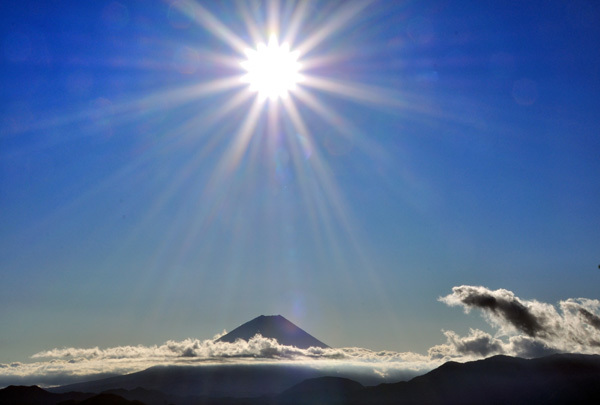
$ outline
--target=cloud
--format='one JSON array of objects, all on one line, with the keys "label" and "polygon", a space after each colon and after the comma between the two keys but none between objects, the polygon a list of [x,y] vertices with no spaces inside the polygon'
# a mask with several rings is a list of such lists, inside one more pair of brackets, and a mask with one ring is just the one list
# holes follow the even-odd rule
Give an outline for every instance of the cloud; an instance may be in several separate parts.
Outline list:
[{"label": "cloud", "polygon": [[188,339],[181,341],[169,341],[159,346],[123,346],[105,349],[95,348],[58,348],[33,354],[32,358],[77,363],[86,361],[129,360],[191,362],[223,362],[244,359],[285,360],[303,361],[314,360],[343,360],[347,362],[388,363],[425,361],[428,357],[411,352],[403,353],[388,351],[374,351],[367,349],[353,347],[349,348],[328,348],[312,347],[305,349],[280,344],[274,339],[262,336],[258,334],[248,341],[238,340],[233,343],[217,341],[213,338],[208,340]]},{"label": "cloud", "polygon": [[472,308],[478,308],[484,310],[492,322],[506,330],[514,328],[530,336],[546,335],[551,332],[547,324],[549,320],[555,318],[557,314],[552,306],[532,301],[525,303],[508,290],[502,289],[492,291],[484,287],[468,286],[453,287],[453,293],[445,297],[440,297],[440,301],[452,306],[462,305],[467,312]]},{"label": "cloud", "polygon": [[559,302],[557,306],[532,300],[521,299],[512,292],[504,289],[492,290],[483,286],[455,286],[450,294],[438,299],[446,305],[462,307],[465,311],[480,310],[496,333],[473,329],[464,337],[451,330],[443,331],[446,342],[431,347],[425,355],[411,352],[375,351],[363,348],[312,348],[304,349],[279,344],[276,340],[258,335],[248,341],[239,340],[233,343],[215,341],[222,334],[206,340],[190,339],[179,341],[168,341],[160,345],[146,346],[121,346],[109,348],[57,348],[33,354],[31,362],[0,364],[0,387],[12,384],[36,384],[44,386],[59,385],[140,371],[155,365],[273,364],[284,363],[321,369],[336,375],[343,373],[350,378],[365,378],[372,383],[406,380],[435,368],[447,360],[468,361],[500,354],[529,358],[564,352],[600,354],[600,301],[586,298],[571,298]]},{"label": "cloud", "polygon": [[514,336],[509,339],[508,344],[505,349],[508,354],[519,357],[530,358],[541,357],[561,352],[563,351],[553,347],[542,341],[525,336]]},{"label": "cloud", "polygon": [[580,315],[592,326],[597,329],[600,329],[600,317],[597,316],[593,314],[584,308],[579,308],[578,310]]},{"label": "cloud", "polygon": [[191,339],[180,341],[168,341],[161,345],[147,346],[122,346],[102,349],[97,347],[91,348],[57,348],[32,355],[33,363],[19,363],[12,367],[0,363],[0,387],[12,384],[62,385],[83,380],[134,372],[158,365],[179,365],[254,364],[285,363],[321,369],[330,370],[334,373],[342,371],[350,375],[369,377],[375,382],[404,380],[427,371],[440,364],[431,361],[427,356],[409,352],[376,351],[360,348],[322,348],[314,347],[303,349],[279,344],[276,340],[257,335],[248,341],[240,340],[233,343],[219,342],[214,338],[205,340]]},{"label": "cloud", "polygon": [[438,345],[434,346],[428,350],[428,354],[431,359],[436,359],[446,361],[451,360],[464,362],[502,354],[507,355],[528,358],[539,357],[561,352],[544,342],[525,335],[512,336],[505,340],[500,339],[478,329],[471,329],[468,336],[460,336],[452,331],[444,331],[447,340],[445,344]]},{"label": "cloud", "polygon": [[444,331],[447,340],[446,344],[435,346],[429,349],[428,354],[431,359],[444,359],[461,357],[466,358],[478,358],[485,357],[496,354],[503,354],[505,351],[503,342],[480,330],[471,329],[469,335],[465,337],[461,337],[452,331]]},{"label": "cloud", "polygon": [[[449,306],[462,306],[467,313],[472,309],[480,309],[488,322],[499,331],[494,341],[490,336],[484,336],[481,331],[462,338],[452,335],[444,347],[432,347],[434,354],[446,352],[456,355],[464,354],[468,343],[475,340],[488,352],[480,351],[482,355],[504,353],[524,357],[535,357],[546,354],[559,352],[600,353],[600,301],[582,298],[559,301],[558,309],[553,305],[532,300],[519,299],[513,292],[503,289],[493,290],[480,286],[463,286],[453,287],[451,294],[438,299]],[[508,340],[498,340],[500,336],[508,337]],[[479,349],[477,344],[472,345]],[[482,343],[488,343],[487,347]]]}]

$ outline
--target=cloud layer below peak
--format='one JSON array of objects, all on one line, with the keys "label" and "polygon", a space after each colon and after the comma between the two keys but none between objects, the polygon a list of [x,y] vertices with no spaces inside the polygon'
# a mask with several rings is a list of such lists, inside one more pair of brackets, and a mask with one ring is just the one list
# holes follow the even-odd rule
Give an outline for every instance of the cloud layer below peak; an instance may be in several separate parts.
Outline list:
[{"label": "cloud layer below peak", "polygon": [[430,348],[426,355],[409,352],[377,351],[361,348],[313,348],[303,349],[279,344],[276,340],[258,335],[248,341],[239,340],[234,343],[218,342],[216,338],[204,340],[188,339],[181,341],[168,341],[161,345],[147,346],[123,346],[108,348],[58,348],[33,354],[33,362],[0,364],[0,387],[12,384],[36,384],[44,386],[58,385],[139,371],[155,365],[191,365],[284,363],[369,376],[387,382],[403,380],[428,371],[449,360],[466,361],[502,354],[530,358],[560,352],[600,354],[600,301],[582,298],[560,301],[557,306],[532,300],[521,299],[512,292],[504,289],[492,290],[485,287],[464,285],[454,287],[451,294],[438,299],[446,305],[462,307],[467,312],[477,308],[495,331],[494,335],[472,328],[467,336],[461,336],[451,330],[443,331],[447,342]]}]

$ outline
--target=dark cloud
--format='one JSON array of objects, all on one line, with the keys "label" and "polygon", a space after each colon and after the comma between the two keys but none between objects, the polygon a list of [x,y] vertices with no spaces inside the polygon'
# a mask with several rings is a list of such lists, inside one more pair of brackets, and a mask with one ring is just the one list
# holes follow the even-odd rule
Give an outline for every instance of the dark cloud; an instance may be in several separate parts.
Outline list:
[{"label": "dark cloud", "polygon": [[487,357],[493,355],[505,353],[504,342],[493,337],[489,334],[480,330],[471,329],[469,335],[462,337],[452,331],[445,331],[444,334],[447,339],[447,343],[442,345],[435,346],[429,349],[428,353],[431,359],[437,359],[476,358]]},{"label": "dark cloud", "polygon": [[509,344],[507,349],[514,355],[519,357],[530,358],[540,357],[558,353],[558,350],[549,346],[544,342],[525,336],[516,336],[509,339]]},{"label": "dark cloud", "polygon": [[505,352],[524,357],[531,357],[558,352],[598,353],[600,338],[600,301],[582,298],[559,301],[559,311],[553,305],[532,300],[519,299],[513,292],[503,289],[493,290],[480,286],[459,286],[452,289],[452,293],[438,300],[452,306],[462,306],[467,312],[474,308],[482,310],[486,318],[491,324],[499,329],[499,334],[512,337],[502,346]]},{"label": "dark cloud", "polygon": [[494,354],[503,353],[504,351],[500,340],[492,338],[489,334],[465,338],[456,341],[456,346],[459,353],[467,355],[471,355],[473,354],[481,357],[485,357]]},{"label": "dark cloud", "polygon": [[584,308],[579,308],[579,312],[582,317],[591,325],[595,328],[600,330],[600,317],[596,315],[593,314],[589,311]]},{"label": "dark cloud", "polygon": [[504,319],[514,326],[517,329],[525,333],[529,336],[534,336],[548,332],[542,323],[543,319],[539,319],[517,298],[511,292],[504,290],[490,291],[483,287],[461,286],[459,287],[454,287],[451,300],[443,301],[454,305],[456,298],[467,307],[474,307],[490,311],[495,315]]}]

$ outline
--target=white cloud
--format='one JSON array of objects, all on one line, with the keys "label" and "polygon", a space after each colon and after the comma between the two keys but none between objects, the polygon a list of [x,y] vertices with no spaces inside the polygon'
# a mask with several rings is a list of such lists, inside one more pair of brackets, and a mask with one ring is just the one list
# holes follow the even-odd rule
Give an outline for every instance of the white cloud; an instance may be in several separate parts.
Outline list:
[{"label": "white cloud", "polygon": [[198,365],[242,363],[258,364],[271,363],[286,363],[328,370],[343,370],[352,374],[358,374],[378,376],[384,381],[394,381],[407,378],[427,371],[434,367],[428,357],[414,353],[400,353],[389,351],[381,351],[377,352],[361,348],[323,348],[313,347],[305,349],[282,345],[275,340],[258,335],[248,341],[239,340],[234,343],[218,342],[213,339],[204,340],[188,339],[181,341],[168,341],[161,345],[149,346],[124,346],[102,349],[97,347],[91,348],[58,348],[37,353],[31,357],[37,362],[29,363],[20,363],[13,366],[0,364],[0,386],[17,383],[48,385],[64,384],[103,376],[129,373],[142,370],[155,365]]},{"label": "white cloud", "polygon": [[[485,318],[498,332],[496,337],[486,336],[484,332],[478,331],[467,337],[452,336],[443,347],[436,346],[434,353],[447,352],[459,356],[465,352],[465,344],[477,336],[482,339],[479,343],[489,343],[485,350],[490,354],[505,353],[511,355],[525,357],[535,357],[551,353],[562,352],[600,354],[600,301],[582,298],[560,301],[557,308],[550,304],[537,301],[520,299],[513,292],[503,289],[493,290],[480,286],[459,286],[453,288],[453,293],[438,300],[452,306],[462,306],[467,313],[473,308],[482,310]],[[505,336],[506,340],[501,340],[497,338]]]},{"label": "white cloud", "polygon": [[491,335],[480,330],[471,329],[469,335],[465,337],[461,337],[452,331],[444,331],[447,340],[446,344],[437,345],[429,349],[428,353],[430,358],[435,359],[444,359],[465,358],[465,359],[486,357],[490,355],[501,354],[505,352],[504,346],[504,342],[491,336]]},{"label": "white cloud", "polygon": [[480,309],[484,317],[496,331],[495,335],[473,328],[467,336],[460,336],[452,330],[442,331],[447,341],[429,349],[427,355],[409,352],[377,351],[361,348],[313,348],[303,349],[282,345],[275,340],[258,335],[248,341],[239,340],[233,343],[215,341],[221,334],[209,340],[188,339],[181,341],[168,341],[161,345],[147,346],[123,346],[108,348],[58,348],[33,354],[31,363],[0,364],[0,387],[13,384],[57,385],[139,371],[155,365],[192,365],[246,363],[244,364],[286,363],[316,368],[337,374],[342,370],[348,375],[372,376],[375,381],[399,381],[428,371],[449,360],[466,361],[502,354],[523,357],[537,357],[558,352],[591,353],[600,354],[600,301],[582,298],[560,301],[557,306],[532,300],[524,300],[505,289],[493,290],[479,286],[458,286],[447,296],[438,299],[449,306],[461,306],[467,312],[473,309]]}]

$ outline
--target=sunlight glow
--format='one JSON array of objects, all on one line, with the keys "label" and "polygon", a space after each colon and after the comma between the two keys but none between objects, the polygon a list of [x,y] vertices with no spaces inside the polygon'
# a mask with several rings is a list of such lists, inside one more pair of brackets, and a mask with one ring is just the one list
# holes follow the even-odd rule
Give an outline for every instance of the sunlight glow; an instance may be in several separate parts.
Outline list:
[{"label": "sunlight glow", "polygon": [[[255,235],[258,222],[253,217],[265,222],[265,268],[275,269],[283,259],[286,271],[282,275],[289,285],[299,285],[304,252],[323,262],[345,263],[348,259],[345,249],[350,248],[356,265],[368,273],[369,279],[382,301],[388,302],[381,282],[371,269],[358,236],[352,214],[338,184],[335,169],[329,164],[354,149],[375,159],[383,154],[331,101],[340,99],[366,106],[380,105],[390,108],[416,108],[390,89],[373,86],[336,73],[357,57],[355,47],[337,46],[339,37],[372,1],[342,2],[329,9],[328,17],[316,23],[311,19],[314,8],[311,0],[268,0],[259,3],[236,2],[237,11],[246,31],[238,31],[241,27],[227,24],[195,0],[177,0],[172,6],[235,52],[216,53],[209,45],[201,43],[190,49],[219,73],[206,81],[190,82],[181,88],[169,89],[142,99],[140,107],[125,105],[123,112],[142,110],[161,111],[167,101],[185,109],[194,100],[205,99],[192,119],[181,121],[168,131],[174,135],[166,147],[174,152],[183,145],[202,145],[197,152],[190,151],[191,158],[152,207],[146,219],[148,223],[175,200],[179,193],[200,177],[202,186],[193,187],[193,201],[200,201],[192,217],[187,216],[177,219],[188,228],[179,243],[175,258],[212,257],[220,237],[220,229],[234,229],[235,237],[228,242],[228,265],[231,269],[226,288],[235,290],[245,269],[239,265],[250,252],[245,235]],[[312,239],[306,245],[296,240],[294,226],[304,224]],[[350,280],[343,271],[338,277],[349,288]],[[162,143],[152,148],[153,153],[162,153],[165,147]],[[168,235],[176,235],[179,228],[173,226]],[[161,262],[163,253],[158,251],[155,263]],[[189,66],[183,58],[183,72]],[[155,273],[163,274],[158,264]]]},{"label": "sunlight glow", "polygon": [[242,81],[249,84],[251,91],[258,92],[259,97],[273,100],[286,97],[289,91],[293,90],[298,82],[302,81],[302,77],[299,72],[301,66],[298,60],[298,53],[290,51],[289,43],[279,44],[275,35],[271,35],[268,46],[263,43],[259,43],[256,50],[248,49],[245,52],[247,57],[247,61],[241,63],[242,67],[248,72],[243,76]]}]

